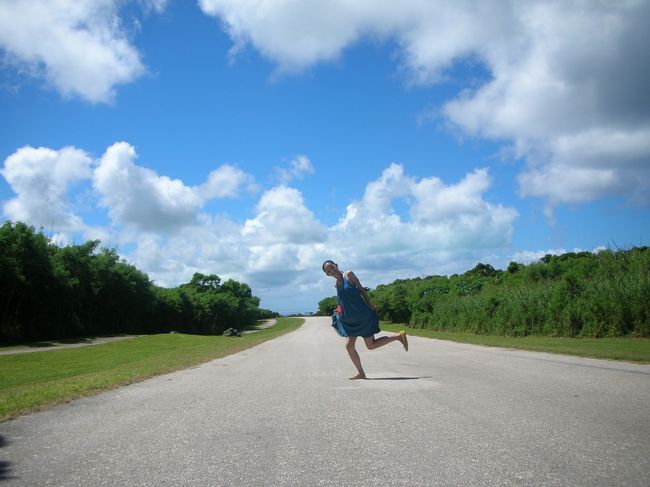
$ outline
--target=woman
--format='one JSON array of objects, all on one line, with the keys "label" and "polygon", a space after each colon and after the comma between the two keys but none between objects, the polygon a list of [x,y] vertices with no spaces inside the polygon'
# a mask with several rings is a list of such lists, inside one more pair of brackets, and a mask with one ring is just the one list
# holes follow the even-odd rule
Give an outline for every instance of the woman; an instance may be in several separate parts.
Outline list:
[{"label": "woman", "polygon": [[379,333],[378,318],[375,307],[371,302],[366,290],[352,271],[342,272],[338,269],[338,265],[330,260],[323,262],[322,269],[327,275],[336,278],[337,299],[339,306],[332,317],[332,325],[341,336],[347,338],[346,348],[350,357],[358,372],[351,380],[362,379],[366,378],[360,359],[355,347],[356,340],[359,336],[363,337],[368,350],[373,350],[394,341],[400,341],[407,352],[408,350],[408,340],[404,331],[392,336],[385,336],[375,339],[374,334]]}]

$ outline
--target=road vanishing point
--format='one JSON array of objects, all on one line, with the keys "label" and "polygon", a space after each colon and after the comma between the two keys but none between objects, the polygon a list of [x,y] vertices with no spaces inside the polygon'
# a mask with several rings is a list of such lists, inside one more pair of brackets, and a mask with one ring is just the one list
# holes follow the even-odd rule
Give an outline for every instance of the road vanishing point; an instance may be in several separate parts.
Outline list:
[{"label": "road vanishing point", "polygon": [[409,353],[397,342],[369,352],[360,340],[357,345],[369,380],[348,381],[355,371],[345,351],[345,341],[332,330],[329,318],[312,317],[296,331],[237,354],[62,405],[0,424],[0,484],[10,486],[518,486],[647,486],[650,481],[650,366],[476,346],[411,336]]}]

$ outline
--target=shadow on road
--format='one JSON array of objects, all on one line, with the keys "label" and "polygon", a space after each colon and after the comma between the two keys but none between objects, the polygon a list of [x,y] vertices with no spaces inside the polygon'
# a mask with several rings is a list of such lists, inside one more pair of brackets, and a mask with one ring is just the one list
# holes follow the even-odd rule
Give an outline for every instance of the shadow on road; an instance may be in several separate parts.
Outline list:
[{"label": "shadow on road", "polygon": [[61,339],[54,342],[45,341],[35,342],[29,343],[24,345],[32,348],[43,348],[56,346],[64,344],[92,343],[92,338],[71,338],[69,339]]},{"label": "shadow on road", "polygon": [[393,381],[410,380],[416,380],[430,378],[432,377],[376,377],[372,378],[367,376],[366,380],[389,380]]},{"label": "shadow on road", "polygon": [[[11,462],[0,460],[0,481],[4,480],[15,479],[16,477],[11,474]],[[4,436],[0,435],[0,448],[6,446],[6,440]]]},{"label": "shadow on road", "polygon": [[11,346],[22,346],[32,348],[42,348],[55,347],[63,345],[88,344],[91,344],[98,340],[110,338],[126,337],[129,335],[123,334],[110,334],[112,335],[107,335],[83,337],[76,337],[51,340],[44,340],[33,342],[18,343]]}]

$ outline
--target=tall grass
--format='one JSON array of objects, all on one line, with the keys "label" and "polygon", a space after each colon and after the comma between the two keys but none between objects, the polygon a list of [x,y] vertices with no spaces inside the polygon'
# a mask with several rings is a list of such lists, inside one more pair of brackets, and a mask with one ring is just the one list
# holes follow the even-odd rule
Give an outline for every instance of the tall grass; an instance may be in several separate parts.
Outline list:
[{"label": "tall grass", "polygon": [[[548,336],[589,337],[650,336],[650,248],[640,248],[623,251],[606,250],[595,254],[584,253],[565,256],[550,256],[542,262],[519,268],[516,272],[509,273],[498,271],[489,276],[472,276],[468,273],[448,279],[449,292],[426,293],[426,280],[414,284],[410,290],[410,324],[415,327],[450,331],[513,336],[544,335]],[[457,292],[461,284],[470,291]],[[380,291],[387,294],[393,284]],[[440,277],[436,277],[436,287],[440,287]]]}]

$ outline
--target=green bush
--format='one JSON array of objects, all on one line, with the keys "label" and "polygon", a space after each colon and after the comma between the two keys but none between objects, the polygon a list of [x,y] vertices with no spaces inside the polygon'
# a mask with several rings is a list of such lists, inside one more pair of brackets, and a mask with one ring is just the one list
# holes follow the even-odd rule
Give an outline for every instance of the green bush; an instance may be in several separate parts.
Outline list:
[{"label": "green bush", "polygon": [[230,327],[241,328],[259,318],[269,317],[273,312],[259,309],[259,298],[253,296],[248,285],[231,280],[222,283],[217,275],[194,274],[191,282],[169,290],[155,286],[147,275],[121,258],[114,249],[99,248],[99,240],[62,247],[53,244],[42,234],[21,222],[5,222],[0,228],[0,342],[16,342],[123,333],[157,333],[175,330],[189,333],[218,334]]},{"label": "green bush", "polygon": [[511,262],[506,272],[493,269],[490,265],[480,264],[462,275],[428,277],[403,280],[380,286],[369,292],[382,320],[406,323],[415,328],[510,336],[544,335],[549,336],[580,337],[631,336],[650,337],[650,248],[640,247],[627,250],[606,250],[595,253],[584,252],[568,253],[558,256],[546,255],[538,262],[527,265]]}]

